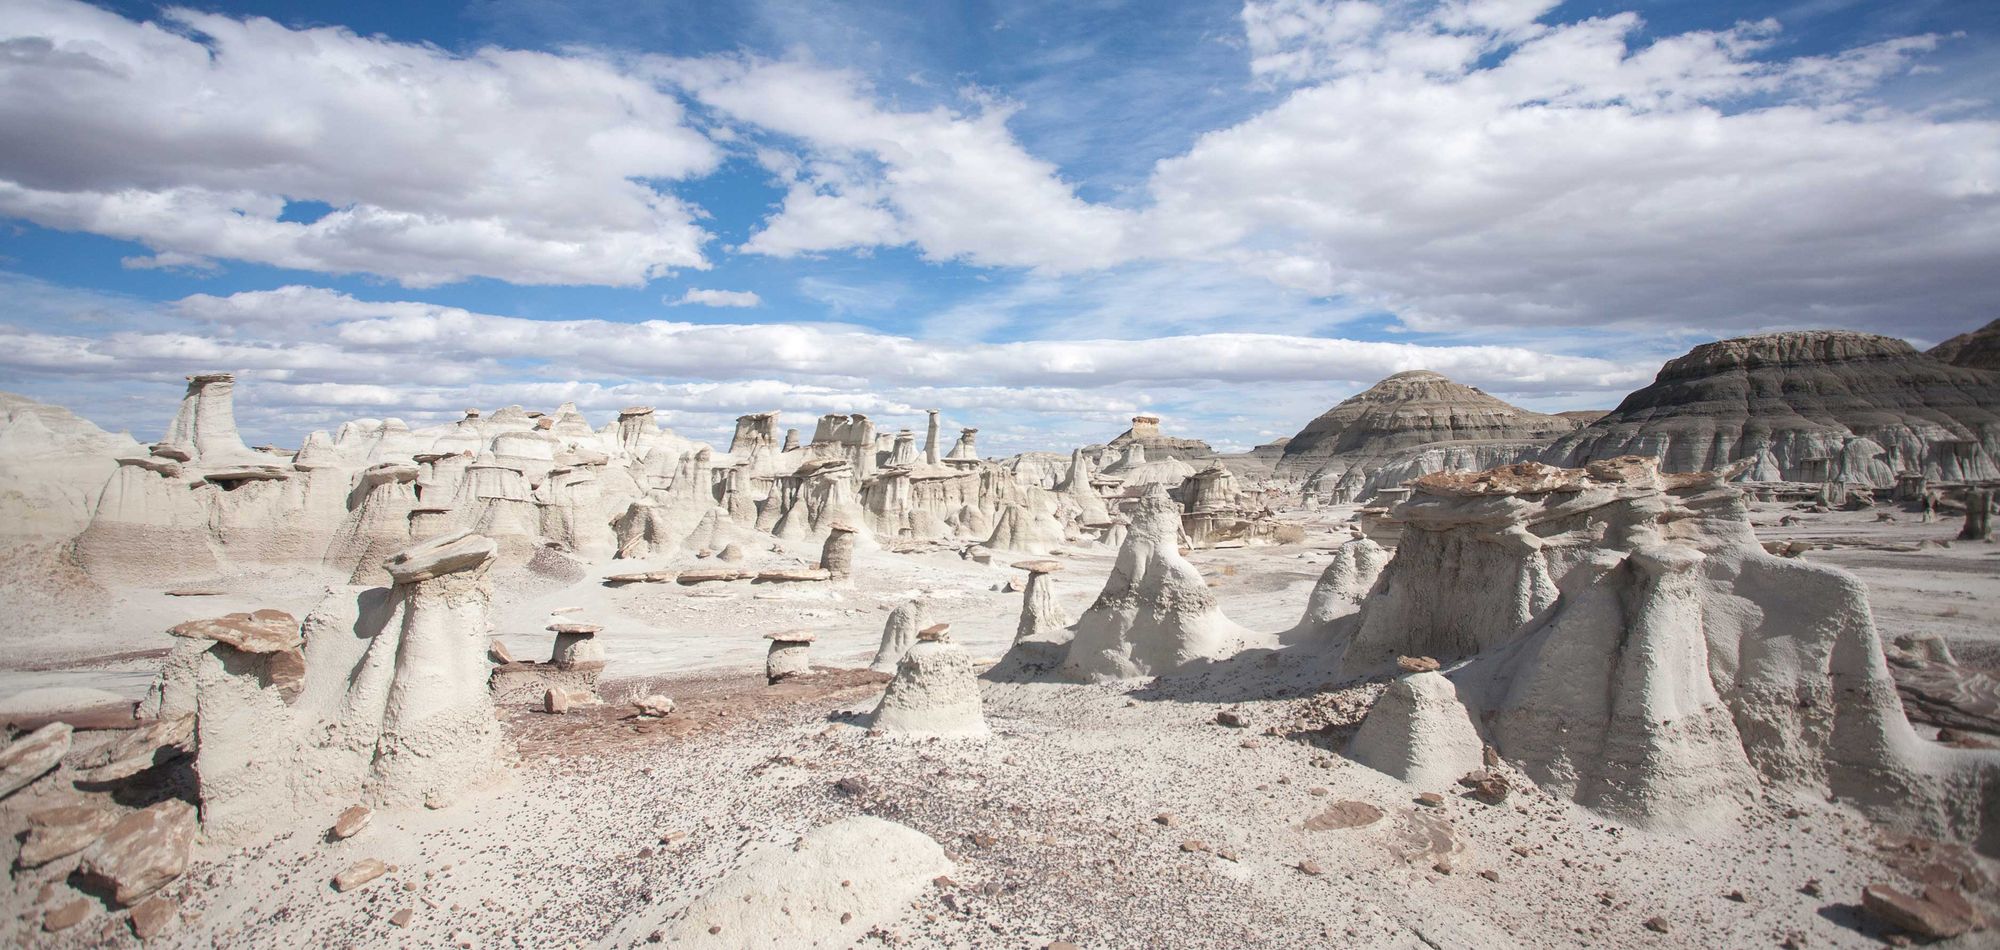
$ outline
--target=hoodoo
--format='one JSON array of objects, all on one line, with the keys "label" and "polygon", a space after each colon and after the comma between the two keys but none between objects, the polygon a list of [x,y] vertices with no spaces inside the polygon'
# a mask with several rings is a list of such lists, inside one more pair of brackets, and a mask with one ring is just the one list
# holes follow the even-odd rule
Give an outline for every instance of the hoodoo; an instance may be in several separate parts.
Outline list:
[{"label": "hoodoo", "polygon": [[[1486,742],[1548,789],[1629,821],[1662,826],[1706,825],[1772,788],[1849,800],[1872,813],[1920,826],[1969,820],[1945,805],[1950,784],[1905,718],[1873,624],[1864,587],[1840,570],[1767,554],[1751,530],[1742,493],[1723,483],[1727,473],[1664,475],[1651,458],[1626,457],[1569,470],[1527,463],[1480,472],[1423,476],[1397,514],[1406,524],[1402,542],[1357,613],[1334,621],[1329,634],[1344,645],[1343,668],[1351,674],[1391,668],[1400,657],[1434,656],[1451,667],[1446,675]],[[1443,688],[1426,688],[1378,706],[1363,725],[1365,761],[1382,761],[1388,748],[1429,741],[1451,717]]]},{"label": "hoodoo", "polygon": [[1247,632],[1223,616],[1199,571],[1177,551],[1180,531],[1179,506],[1157,489],[1139,500],[1129,532],[1120,548],[1112,572],[1095,602],[1077,622],[1062,671],[1068,676],[1092,680],[1114,680],[1172,672],[1194,661],[1224,657],[1241,648]]}]

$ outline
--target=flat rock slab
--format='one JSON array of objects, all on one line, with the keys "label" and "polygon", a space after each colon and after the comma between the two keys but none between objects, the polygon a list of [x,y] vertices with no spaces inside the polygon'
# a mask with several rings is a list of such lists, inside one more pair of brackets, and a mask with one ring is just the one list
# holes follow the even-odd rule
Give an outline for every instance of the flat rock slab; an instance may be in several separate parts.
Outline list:
[{"label": "flat rock slab", "polygon": [[89,804],[54,806],[28,815],[29,830],[20,850],[18,861],[22,867],[37,867],[57,859],[82,851],[97,841],[119,821],[120,813],[115,809]]},{"label": "flat rock slab", "polygon": [[754,576],[753,572],[728,569],[706,569],[681,572],[676,579],[679,584],[689,586],[709,582],[728,582],[748,579]]},{"label": "flat rock slab", "polygon": [[56,767],[71,748],[73,729],[68,723],[54,721],[16,740],[0,750],[0,797],[4,797],[24,787]]},{"label": "flat rock slab", "polygon": [[99,840],[87,849],[78,870],[85,876],[108,887],[117,903],[128,907],[184,873],[197,827],[195,806],[174,798],[124,816]]},{"label": "flat rock slab", "polygon": [[1304,824],[1305,829],[1311,831],[1339,830],[1367,826],[1380,820],[1385,814],[1381,808],[1365,802],[1344,800],[1332,804],[1325,809],[1307,819]]},{"label": "flat rock slab", "polygon": [[603,582],[610,585],[619,585],[637,583],[664,583],[674,581],[678,575],[673,571],[652,571],[648,572],[626,573],[606,576]]},{"label": "flat rock slab", "polygon": [[235,613],[216,618],[186,622],[170,628],[169,633],[182,638],[211,640],[225,644],[244,653],[269,654],[293,650],[301,646],[303,642],[299,622],[288,613],[274,610],[258,610],[250,613]]},{"label": "flat rock slab", "polygon": [[769,583],[823,581],[831,579],[831,572],[823,568],[801,568],[793,569],[764,571],[756,574],[752,583]]},{"label": "flat rock slab", "polygon": [[1963,896],[1947,887],[1925,887],[1920,895],[1911,895],[1887,884],[1871,884],[1863,889],[1862,907],[1867,914],[1894,927],[1931,939],[1945,939],[1968,933],[1980,917]]}]

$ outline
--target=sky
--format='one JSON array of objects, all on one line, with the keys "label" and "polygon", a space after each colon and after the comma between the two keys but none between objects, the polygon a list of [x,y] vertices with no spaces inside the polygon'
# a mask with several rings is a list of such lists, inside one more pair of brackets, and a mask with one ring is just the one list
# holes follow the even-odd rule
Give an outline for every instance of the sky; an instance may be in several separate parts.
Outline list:
[{"label": "sky", "polygon": [[640,403],[683,435],[723,443],[736,415],[775,409],[806,432],[823,412],[865,412],[882,428],[921,427],[925,407],[979,433],[988,455],[1104,442],[1141,411],[1163,417],[1165,430],[1236,451],[1283,436],[1388,373],[1429,368],[1539,411],[1611,407],[1672,357],[1705,340],[1783,329],[1842,328],[1892,334],[1924,347],[2000,316],[2000,3],[1960,2],[1553,0],[1061,0],[937,2],[528,0],[188,3],[9,0],[0,6],[0,385],[150,441],[164,433],[187,373],[235,370],[239,423],[251,441],[289,445],[349,418],[456,419],[465,407],[576,405],[599,424]]}]

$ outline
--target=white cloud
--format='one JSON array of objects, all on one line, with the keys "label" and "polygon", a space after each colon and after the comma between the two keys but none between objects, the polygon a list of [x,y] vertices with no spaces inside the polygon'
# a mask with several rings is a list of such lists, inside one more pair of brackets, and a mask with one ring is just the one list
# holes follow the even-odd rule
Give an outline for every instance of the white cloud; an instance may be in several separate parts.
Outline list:
[{"label": "white cloud", "polygon": [[696,305],[720,308],[752,308],[760,306],[762,301],[759,295],[754,292],[695,288],[690,288],[679,298],[666,300],[671,305]]},{"label": "white cloud", "polygon": [[905,112],[876,105],[876,92],[857,74],[796,61],[733,57],[699,59],[651,59],[647,68],[732,118],[798,142],[810,155],[790,186],[782,210],[743,246],[745,251],[785,257],[803,252],[912,243],[930,258],[1067,273],[1110,265],[1128,258],[1130,214],[1081,200],[1053,165],[1028,153],[1006,128],[1012,106],[986,101],[970,114],[942,108]]},{"label": "white cloud", "polygon": [[[483,275],[521,284],[638,284],[676,268],[703,268],[706,235],[680,200],[640,181],[704,176],[719,164],[720,150],[689,125],[677,99],[591,55],[484,49],[464,56],[330,28],[293,30],[264,19],[241,20],[176,8],[147,24],[69,0],[16,0],[0,8],[0,126],[24,133],[0,137],[0,212],[46,225],[137,240],[158,251],[155,265],[228,258],[329,273],[372,272],[418,287]],[[334,210],[311,221],[281,219],[289,201],[320,201]]]},{"label": "white cloud", "polygon": [[1267,112],[1202,137],[1188,153],[1158,163],[1145,219],[1162,252],[1183,258],[1228,258],[1277,282],[1391,311],[1421,330],[1583,325],[1722,330],[1841,325],[1929,335],[1982,320],[1990,305],[1988,262],[2000,253],[2000,123],[1982,119],[1939,120],[1870,103],[1863,94],[1938,41],[1917,36],[1820,57],[1771,57],[1776,25],[1767,22],[1641,41],[1637,15],[1623,14],[1553,27],[1535,22],[1548,2],[1355,5],[1285,0],[1244,7],[1254,69],[1269,79],[1303,83]]},{"label": "white cloud", "polygon": [[1394,371],[1427,367],[1502,393],[1583,393],[1600,403],[1644,381],[1658,364],[1582,358],[1505,346],[1436,346],[1327,339],[1271,333],[1202,333],[1152,339],[961,343],[920,340],[843,324],[701,324],[669,321],[529,320],[411,301],[373,302],[311,286],[188,298],[150,318],[133,314],[97,331],[64,322],[61,313],[126,311],[19,281],[22,298],[49,310],[38,326],[0,326],[0,372],[31,394],[116,391],[85,411],[101,422],[148,433],[170,415],[179,374],[222,368],[241,373],[245,425],[260,439],[295,442],[301,425],[324,426],[355,415],[445,418],[467,405],[523,404],[545,408],[570,400],[601,416],[638,401],[658,404],[698,437],[721,439],[735,414],[777,408],[809,418],[825,411],[868,411],[886,426],[919,425],[922,408],[943,408],[951,422],[982,427],[992,451],[1057,448],[1109,438],[1137,410],[1163,412],[1212,439],[1264,428],[1294,429],[1338,399]]}]

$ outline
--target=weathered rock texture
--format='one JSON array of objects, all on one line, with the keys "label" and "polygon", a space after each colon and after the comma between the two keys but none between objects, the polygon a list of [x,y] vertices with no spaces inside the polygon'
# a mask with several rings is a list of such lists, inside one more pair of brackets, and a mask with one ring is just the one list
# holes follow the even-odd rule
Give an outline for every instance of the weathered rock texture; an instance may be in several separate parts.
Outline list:
[{"label": "weathered rock texture", "polygon": [[117,457],[142,454],[143,448],[126,434],[110,434],[64,409],[0,391],[0,544],[72,537],[89,523],[100,489],[118,468]]},{"label": "weathered rock texture", "polygon": [[637,914],[615,934],[619,945],[646,943],[651,933],[665,928],[664,947],[707,948],[845,946],[860,941],[869,930],[892,920],[935,879],[954,870],[942,847],[919,831],[875,817],[855,815],[815,829],[790,846],[772,846],[753,855],[669,923],[665,915]]},{"label": "weathered rock texture", "polygon": [[2000,320],[1995,320],[1980,328],[1954,337],[1927,351],[1927,355],[1956,366],[1991,371],[2000,371]]},{"label": "weathered rock texture", "polygon": [[1459,777],[1482,766],[1482,743],[1466,707],[1459,701],[1453,683],[1438,672],[1418,672],[1395,679],[1377,700],[1348,746],[1347,754],[1358,762],[1419,787],[1434,789],[1448,786]]},{"label": "weathered rock texture", "polygon": [[1307,478],[1308,488],[1333,501],[1360,500],[1379,487],[1393,486],[1410,477],[1450,469],[1481,469],[1534,456],[1548,440],[1577,428],[1574,420],[1531,412],[1430,371],[1418,370],[1394,374],[1322,414],[1286,442],[1275,470],[1281,475]]},{"label": "weathered rock texture", "polygon": [[1749,459],[1748,479],[1761,481],[1844,482],[1877,487],[1893,486],[1899,472],[1916,472],[1938,481],[1974,481],[2000,478],[2000,376],[1944,363],[1895,338],[1840,331],[1804,331],[1739,338],[1705,344],[1666,364],[1652,384],[1631,394],[1611,414],[1555,443],[1542,460],[1567,466],[1630,454],[1654,456],[1666,472],[1701,472]]},{"label": "weathered rock texture", "polygon": [[1168,436],[1161,431],[1159,416],[1143,415],[1133,417],[1130,428],[1111,440],[1107,446],[1122,450],[1134,444],[1144,446],[1148,457],[1156,460],[1170,458],[1185,460],[1211,457],[1215,454],[1211,446],[1198,439]]},{"label": "weathered rock texture", "polygon": [[908,649],[898,663],[896,673],[873,715],[872,727],[887,734],[925,736],[970,737],[985,736],[988,731],[982,712],[978,682],[970,656],[959,645],[940,635],[933,638],[922,638]]},{"label": "weathered rock texture", "polygon": [[1097,599],[1076,623],[1062,671],[1068,676],[1094,680],[1110,680],[1155,675],[1176,670],[1195,660],[1223,657],[1240,649],[1245,631],[1223,616],[1199,571],[1178,552],[1179,509],[1163,492],[1156,491],[1138,500],[1129,532],[1119,550],[1113,569]]},{"label": "weathered rock texture", "polygon": [[1448,675],[1486,741],[1545,788],[1643,825],[1698,825],[1772,790],[1847,799],[1872,812],[1929,828],[1977,829],[1981,817],[1950,805],[1931,754],[1903,716],[1860,582],[1839,570],[1766,554],[1749,527],[1743,495],[1714,473],[1663,476],[1652,459],[1628,457],[1570,470],[1526,463],[1485,472],[1425,476],[1396,514],[1405,524],[1401,544],[1357,614],[1335,621],[1334,640],[1345,640],[1342,668],[1352,674],[1392,668],[1399,656],[1433,656],[1455,666]]},{"label": "weathered rock texture", "polygon": [[292,654],[283,648],[253,653],[218,639],[196,658],[192,668],[203,827],[211,837],[245,839],[267,829],[273,808],[295,814],[360,801],[373,805],[405,806],[445,800],[492,778],[500,765],[500,736],[487,686],[487,610],[492,591],[485,577],[498,546],[481,536],[460,531],[424,542],[387,559],[393,589],[338,588],[330,592],[303,624],[304,652],[300,686],[288,690],[280,659]]},{"label": "weathered rock texture", "polygon": [[916,641],[918,631],[929,625],[924,601],[914,600],[900,605],[893,610],[886,622],[878,650],[870,665],[872,672],[893,673],[902,657]]}]

